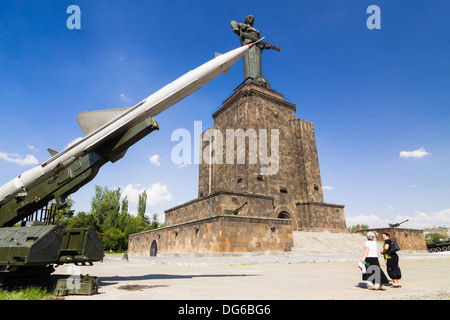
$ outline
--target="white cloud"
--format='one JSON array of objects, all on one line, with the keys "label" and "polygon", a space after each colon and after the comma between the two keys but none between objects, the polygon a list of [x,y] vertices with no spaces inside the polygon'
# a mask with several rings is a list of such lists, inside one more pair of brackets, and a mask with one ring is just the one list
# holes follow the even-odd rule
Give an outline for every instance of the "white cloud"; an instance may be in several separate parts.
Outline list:
[{"label": "white cloud", "polygon": [[141,186],[143,185],[137,184],[128,184],[123,190],[121,193],[122,197],[125,197],[126,195],[128,202],[138,203],[138,196],[146,189]]},{"label": "white cloud", "polygon": [[148,197],[147,202],[148,205],[153,206],[163,202],[172,200],[172,196],[166,185],[162,185],[162,184],[158,182],[151,185],[147,190]]},{"label": "white cloud", "polygon": [[130,212],[135,208],[137,208],[138,201],[138,197],[145,189],[147,194],[147,206],[154,206],[164,202],[172,200],[172,196],[167,186],[159,182],[153,184],[148,188],[143,187],[139,184],[129,184],[123,189],[122,193],[122,197],[128,196],[126,197],[129,202],[129,206]]},{"label": "white cloud", "polygon": [[360,215],[352,217],[353,216],[346,216],[346,222],[348,227],[355,225],[368,225],[370,229],[371,228],[387,227],[389,222],[373,214],[369,215]]},{"label": "white cloud", "polygon": [[332,186],[323,186],[322,189],[325,190],[332,190],[335,188]]},{"label": "white cloud", "polygon": [[364,224],[369,226],[369,228],[377,228],[388,227],[390,223],[399,223],[408,220],[410,220],[401,225],[401,227],[415,229],[422,229],[427,227],[440,226],[444,225],[446,226],[450,226],[450,208],[436,212],[428,213],[417,211],[413,215],[409,216],[397,215],[389,219],[383,219],[373,214],[369,215],[347,216],[346,219],[347,226],[351,226],[359,224],[361,225]]},{"label": "white cloud", "polygon": [[35,147],[29,144],[27,144],[27,147],[31,150],[38,152],[40,152],[38,151],[40,150]]},{"label": "white cloud", "polygon": [[430,153],[426,152],[424,148],[422,146],[422,148],[412,151],[401,151],[400,153],[400,157],[405,158],[412,158],[416,160],[416,159],[420,159],[428,155],[430,155]]},{"label": "white cloud", "polygon": [[66,149],[75,144],[84,138],[80,137],[77,137],[79,138],[76,138],[69,143],[65,148]]},{"label": "white cloud", "polygon": [[428,213],[416,211],[414,216],[401,216],[395,217],[401,221],[408,219],[407,226],[405,222],[405,227],[412,228],[423,228],[435,226],[441,226],[443,225],[450,226],[450,208],[436,212]]},{"label": "white cloud", "polygon": [[154,154],[156,155],[151,156],[149,159],[152,164],[153,164],[157,167],[159,167],[161,164],[159,160],[160,160],[160,158],[158,154]]},{"label": "white cloud", "polygon": [[125,96],[126,95],[122,93],[118,94],[120,95],[121,100],[125,102],[129,102],[130,100]]},{"label": "white cloud", "polygon": [[12,162],[18,164],[22,166],[35,165],[39,164],[39,161],[32,155],[26,155],[24,159],[22,155],[11,153],[0,152],[0,159],[2,159],[8,162]]}]

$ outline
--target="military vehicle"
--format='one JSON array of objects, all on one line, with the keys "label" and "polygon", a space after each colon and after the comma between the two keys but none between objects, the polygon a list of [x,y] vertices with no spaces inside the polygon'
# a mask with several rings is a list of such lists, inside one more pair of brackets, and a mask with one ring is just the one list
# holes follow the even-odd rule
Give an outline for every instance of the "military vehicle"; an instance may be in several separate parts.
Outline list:
[{"label": "military vehicle", "polygon": [[[48,277],[55,271],[55,267],[65,264],[90,265],[94,262],[103,260],[104,254],[104,248],[100,239],[94,230],[87,228],[67,228],[54,224],[56,210],[65,208],[67,197],[94,178],[102,165],[109,161],[118,161],[130,146],[151,132],[160,128],[153,118],[148,118],[121,134],[107,141],[94,151],[90,152],[76,160],[68,167],[56,172],[50,177],[31,189],[19,193],[11,200],[0,207],[0,284],[11,278]],[[78,288],[63,279],[59,279],[57,294],[93,294],[97,292],[99,280],[94,277],[81,276]]]},{"label": "military vehicle", "polygon": [[442,239],[436,239],[426,243],[428,251],[432,253],[437,252],[450,251],[450,239],[446,239],[440,238]]},{"label": "military vehicle", "polygon": [[[53,223],[56,210],[64,208],[68,196],[76,191],[95,177],[101,166],[108,162],[116,162],[124,156],[129,147],[159,127],[153,117],[196,91],[223,72],[227,74],[229,68],[257,43],[252,43],[230,51],[222,55],[216,53],[216,58],[185,74],[133,107],[85,112],[80,114],[77,118],[85,137],[61,152],[48,149],[51,158],[22,174],[0,187],[0,283],[9,278],[19,278],[43,276],[49,276],[59,264],[90,264],[103,259],[103,246],[96,232],[88,228],[77,228],[67,229]],[[94,293],[99,281],[92,277],[81,277],[78,284],[81,291],[73,290],[72,280],[56,287],[61,294]]]}]

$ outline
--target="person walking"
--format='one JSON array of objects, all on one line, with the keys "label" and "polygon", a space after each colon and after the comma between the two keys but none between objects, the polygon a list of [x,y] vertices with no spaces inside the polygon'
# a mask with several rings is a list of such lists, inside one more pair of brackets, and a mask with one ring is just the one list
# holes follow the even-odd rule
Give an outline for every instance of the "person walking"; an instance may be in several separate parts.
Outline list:
[{"label": "person walking", "polygon": [[402,278],[401,270],[399,266],[399,257],[396,252],[388,253],[391,246],[393,242],[390,239],[390,235],[387,233],[383,233],[382,236],[385,241],[383,249],[381,252],[384,255],[388,274],[391,279],[393,283],[392,288],[401,288],[400,282],[401,276]]},{"label": "person walking", "polygon": [[372,280],[373,286],[373,290],[385,290],[382,284],[390,283],[383,271],[380,267],[378,257],[377,243],[376,242],[375,235],[373,232],[369,231],[366,236],[367,236],[367,240],[365,243],[365,248],[363,256],[361,260],[362,263],[366,263],[366,272],[362,276],[363,281],[368,281]]}]

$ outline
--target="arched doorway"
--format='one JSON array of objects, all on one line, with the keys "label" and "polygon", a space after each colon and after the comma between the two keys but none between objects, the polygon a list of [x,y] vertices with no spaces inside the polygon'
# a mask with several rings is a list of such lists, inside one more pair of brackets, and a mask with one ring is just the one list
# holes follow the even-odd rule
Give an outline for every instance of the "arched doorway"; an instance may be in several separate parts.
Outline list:
[{"label": "arched doorway", "polygon": [[297,232],[298,228],[298,223],[296,214],[291,209],[291,208],[285,205],[280,205],[274,209],[274,216],[278,219],[286,219],[291,220],[292,226],[292,230]]},{"label": "arched doorway", "polygon": [[157,255],[157,244],[156,240],[153,240],[151,245],[150,252],[150,256],[156,257]]},{"label": "arched doorway", "polygon": [[283,211],[279,213],[277,217],[279,219],[291,219],[291,217],[288,212],[284,211]]}]

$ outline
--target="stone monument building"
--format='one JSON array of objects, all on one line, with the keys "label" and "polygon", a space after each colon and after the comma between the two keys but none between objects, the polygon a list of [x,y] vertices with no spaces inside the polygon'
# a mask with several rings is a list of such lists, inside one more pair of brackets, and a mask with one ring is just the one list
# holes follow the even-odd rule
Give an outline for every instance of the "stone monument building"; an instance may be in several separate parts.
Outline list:
[{"label": "stone monument building", "polygon": [[[208,164],[203,162],[199,169],[199,198],[220,190],[227,190],[242,193],[266,195],[273,198],[273,209],[269,217],[291,219],[294,230],[317,231],[338,231],[345,232],[346,228],[343,205],[329,204],[324,202],[314,129],[313,123],[300,119],[295,119],[296,106],[284,100],[283,95],[258,85],[249,79],[240,85],[234,92],[213,115],[215,128],[219,130],[223,139],[223,164]],[[256,136],[259,143],[267,140],[258,135],[265,130],[269,139],[273,129],[278,131],[278,150],[274,150],[271,139],[266,142],[268,153],[279,152],[277,159],[265,165],[259,161],[252,165],[250,159],[251,146],[248,142],[253,140],[250,135]],[[245,163],[237,164],[238,140],[233,134],[240,130],[246,138],[245,149]],[[234,163],[228,163],[226,150],[232,144]],[[203,148],[209,142],[204,142]]]},{"label": "stone monument building", "polygon": [[[203,162],[199,168],[198,198],[165,211],[165,227],[130,236],[128,253],[132,255],[214,254],[256,252],[277,252],[290,251],[293,245],[292,230],[346,232],[346,226],[343,205],[329,204],[324,202],[313,123],[300,119],[295,119],[296,105],[285,101],[283,95],[256,84],[250,78],[243,82],[213,115],[216,139],[220,131],[223,141],[219,147],[210,149],[211,155],[216,161]],[[245,156],[244,163],[237,163],[238,144],[236,139],[234,144],[233,153],[234,164],[227,163],[226,150],[231,141],[227,141],[227,133],[242,129],[243,135],[278,130],[278,148],[272,148],[272,141],[277,135],[267,134],[267,141],[258,137],[258,148],[264,140],[267,145],[268,157],[273,161],[264,163],[250,161],[251,144],[245,142]],[[201,148],[204,160],[209,157],[204,152],[209,144],[206,130],[202,135],[203,144]],[[223,163],[218,163],[220,150],[222,154]],[[259,157],[262,151],[257,148]]]},{"label": "stone monument building", "polygon": [[[202,133],[198,189],[198,198],[165,211],[165,227],[130,236],[128,252],[133,255],[186,254],[213,254],[255,252],[275,252],[290,251],[293,245],[293,230],[347,232],[343,205],[329,204],[324,202],[313,122],[295,118],[296,106],[284,100],[283,95],[271,89],[266,78],[261,75],[260,63],[256,69],[245,64],[254,58],[249,57],[244,60],[244,70],[255,73],[255,78],[249,77],[244,81],[213,115],[214,127]],[[232,22],[233,31],[241,36],[243,31],[259,34],[253,27],[254,18],[246,18],[246,25]],[[261,49],[280,48],[261,42]],[[258,60],[261,54],[258,50]]]}]

